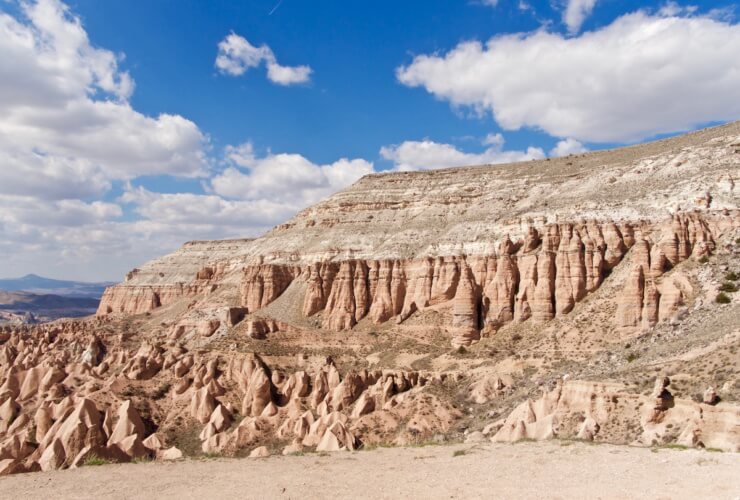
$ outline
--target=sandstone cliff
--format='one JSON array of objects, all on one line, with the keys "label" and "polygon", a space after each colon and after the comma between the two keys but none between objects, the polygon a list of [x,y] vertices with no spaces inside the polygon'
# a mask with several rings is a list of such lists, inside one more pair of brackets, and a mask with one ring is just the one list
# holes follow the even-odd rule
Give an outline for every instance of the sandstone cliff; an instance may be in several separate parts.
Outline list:
[{"label": "sandstone cliff", "polygon": [[735,145],[740,139],[740,127],[737,123],[650,144],[617,150],[521,164],[367,176],[346,190],[307,210],[258,239],[190,243],[175,253],[130,272],[125,283],[105,291],[98,314],[139,314],[187,300],[200,310],[212,307],[244,307],[249,314],[265,308],[290,288],[300,289],[289,300],[300,301],[303,319],[319,315],[321,328],[347,331],[366,318],[373,323],[400,322],[426,307],[448,307],[452,312],[446,327],[454,344],[467,344],[513,321],[543,322],[569,313],[575,304],[597,289],[626,258],[631,269],[618,297],[614,325],[623,328],[648,328],[671,317],[690,295],[690,285],[676,276],[662,276],[688,258],[700,259],[714,252],[715,240],[740,226],[735,178],[740,160]]},{"label": "sandstone cliff", "polygon": [[650,446],[677,445],[737,450],[740,445],[740,327],[740,206],[735,184],[740,165],[740,124],[733,124],[632,148],[520,164],[369,176],[255,240],[196,241],[128,273],[125,282],[106,291],[96,317],[31,326],[0,326],[0,474],[74,467],[96,462],[175,458],[216,453],[257,458],[273,453],[351,450],[374,445],[461,441],[573,438]]}]

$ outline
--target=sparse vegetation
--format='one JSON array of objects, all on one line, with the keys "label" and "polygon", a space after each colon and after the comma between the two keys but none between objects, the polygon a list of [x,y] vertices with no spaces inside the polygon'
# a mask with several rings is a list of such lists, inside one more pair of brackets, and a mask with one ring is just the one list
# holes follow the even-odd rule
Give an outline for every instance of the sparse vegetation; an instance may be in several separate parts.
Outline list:
[{"label": "sparse vegetation", "polygon": [[701,257],[698,262],[701,264],[706,264],[710,261],[709,260],[708,256],[704,255],[706,256]]},{"label": "sparse vegetation", "polygon": [[633,352],[632,352],[627,355],[626,359],[628,363],[631,363],[638,359],[639,355]]},{"label": "sparse vegetation", "polygon": [[725,280],[730,281],[737,281],[739,278],[740,280],[740,275],[732,271],[729,271],[725,276]]},{"label": "sparse vegetation", "polygon": [[171,383],[166,382],[162,384],[152,393],[152,399],[157,400],[161,399],[167,395],[171,387]]},{"label": "sparse vegetation", "polygon": [[719,290],[722,292],[733,293],[738,291],[738,287],[737,284],[730,282],[725,282],[720,286]]},{"label": "sparse vegetation", "polygon": [[662,447],[667,449],[682,450],[686,450],[690,448],[686,446],[676,443],[669,443],[662,446]]},{"label": "sparse vegetation", "polygon": [[467,454],[467,450],[462,449],[460,450],[455,450],[453,453],[453,457],[457,457],[466,455]]},{"label": "sparse vegetation", "polygon": [[86,459],[83,463],[84,466],[96,466],[105,465],[111,463],[107,460],[102,458],[95,455],[92,455]]},{"label": "sparse vegetation", "polygon": [[715,301],[719,304],[727,304],[731,303],[731,299],[726,293],[722,292],[721,292],[716,296]]},{"label": "sparse vegetation", "polygon": [[719,464],[717,460],[713,458],[708,459],[706,458],[699,458],[695,463],[698,465],[702,466],[709,465],[714,465]]}]

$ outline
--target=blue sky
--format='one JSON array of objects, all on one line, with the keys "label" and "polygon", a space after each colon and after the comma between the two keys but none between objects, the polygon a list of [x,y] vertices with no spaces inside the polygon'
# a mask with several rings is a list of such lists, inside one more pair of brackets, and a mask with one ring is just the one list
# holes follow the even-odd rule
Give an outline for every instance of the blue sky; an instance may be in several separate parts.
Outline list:
[{"label": "blue sky", "polygon": [[[298,152],[316,162],[330,162],[342,156],[376,159],[381,146],[425,138],[470,146],[471,139],[502,131],[490,116],[473,118],[469,113],[452,113],[449,103],[398,84],[394,69],[410,62],[413,55],[445,51],[466,40],[486,40],[497,34],[533,31],[550,22],[552,31],[568,32],[560,20],[563,8],[550,1],[530,2],[531,10],[522,10],[516,1],[500,0],[494,8],[475,1],[426,0],[422,1],[377,0],[364,2],[329,0],[314,2],[284,0],[271,16],[276,0],[238,1],[143,1],[117,0],[75,0],[69,4],[82,19],[90,38],[98,45],[127,55],[123,65],[136,80],[137,88],[131,100],[133,107],[147,114],[178,113],[192,120],[210,135],[215,148],[251,140],[259,150]],[[309,64],[313,70],[310,84],[282,88],[269,82],[260,71],[250,71],[240,79],[220,75],[213,66],[217,44],[232,30],[256,45],[267,44],[288,64]],[[659,9],[666,2],[607,1],[599,2],[582,26],[586,31],[609,23],[622,14],[642,8]],[[529,130],[506,132],[507,146],[522,149],[532,144],[550,149],[557,142],[556,138]],[[690,2],[704,10],[734,5],[730,2]],[[392,166],[386,161],[380,168]]]},{"label": "blue sky", "polygon": [[0,276],[33,272],[61,278],[115,279],[140,262],[170,251],[189,239],[254,236],[369,172],[420,169],[525,160],[637,142],[738,118],[740,114],[740,33],[735,2],[639,2],[610,0],[494,1],[307,1],[81,0],[0,1],[0,113],[0,214]]}]

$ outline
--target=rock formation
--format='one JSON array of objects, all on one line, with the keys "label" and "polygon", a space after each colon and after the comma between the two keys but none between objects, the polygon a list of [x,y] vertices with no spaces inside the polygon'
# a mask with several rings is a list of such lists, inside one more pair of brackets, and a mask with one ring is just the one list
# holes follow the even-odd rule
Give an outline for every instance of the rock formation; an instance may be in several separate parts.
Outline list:
[{"label": "rock formation", "polygon": [[[624,149],[526,163],[368,176],[254,240],[196,241],[129,272],[124,283],[107,289],[95,317],[23,326],[0,326],[0,474],[75,467],[100,460],[167,459],[206,453],[256,457],[318,451],[355,450],[364,446],[451,440],[477,442],[486,436],[498,441],[560,437],[654,445],[671,443],[736,450],[740,444],[733,366],[737,365],[736,295],[717,302],[719,289],[733,290],[740,245],[740,212],[735,184],[740,158],[736,152],[740,122],[680,137]],[[648,396],[657,365],[674,380],[660,378],[653,394]],[[563,379],[565,370],[590,381]],[[542,398],[528,398],[545,387]]]},{"label": "rock formation", "polygon": [[668,379],[660,377],[656,382],[656,389],[650,398],[626,392],[624,386],[616,384],[570,381],[558,384],[553,390],[544,392],[539,400],[524,402],[509,415],[492,439],[496,442],[512,442],[524,439],[568,438],[572,439],[601,440],[601,430],[612,426],[611,434],[602,438],[608,441],[618,436],[620,440],[649,446],[672,443],[678,434],[677,444],[693,447],[711,447],[735,451],[740,450],[740,431],[736,425],[740,420],[740,408],[718,408],[683,400],[675,400],[667,389]]}]

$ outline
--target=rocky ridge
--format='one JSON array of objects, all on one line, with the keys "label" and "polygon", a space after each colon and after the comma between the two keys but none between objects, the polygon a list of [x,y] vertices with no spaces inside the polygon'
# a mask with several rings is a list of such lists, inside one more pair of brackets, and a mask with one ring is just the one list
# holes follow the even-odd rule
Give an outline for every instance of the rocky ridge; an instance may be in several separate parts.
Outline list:
[{"label": "rocky ridge", "polygon": [[125,283],[107,289],[95,318],[0,328],[0,473],[75,467],[98,460],[117,461],[213,454],[259,457],[274,453],[351,450],[377,445],[456,441],[574,438],[651,446],[673,444],[737,451],[740,446],[737,379],[740,362],[740,294],[735,294],[740,268],[740,208],[735,182],[740,164],[740,124],[735,123],[655,143],[540,162],[370,176],[254,240],[197,241],[128,273]]},{"label": "rocky ridge", "polygon": [[512,320],[545,321],[566,313],[589,293],[595,290],[634,246],[635,263],[614,323],[620,327],[650,326],[673,315],[685,296],[675,279],[658,280],[666,272],[691,256],[697,260],[712,253],[716,238],[735,230],[740,224],[734,178],[739,160],[740,127],[737,123],[632,148],[522,164],[424,172],[371,175],[257,239],[216,242],[193,242],[172,254],[129,273],[126,283],[106,290],[98,314],[139,314],[186,299],[196,301],[199,311],[211,306],[241,307],[251,314],[269,305],[291,286],[300,290],[304,319],[320,313],[323,329],[349,330],[366,317],[376,324],[393,319],[401,323],[417,310],[445,303],[455,310],[448,325],[454,345],[467,345]]}]

